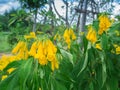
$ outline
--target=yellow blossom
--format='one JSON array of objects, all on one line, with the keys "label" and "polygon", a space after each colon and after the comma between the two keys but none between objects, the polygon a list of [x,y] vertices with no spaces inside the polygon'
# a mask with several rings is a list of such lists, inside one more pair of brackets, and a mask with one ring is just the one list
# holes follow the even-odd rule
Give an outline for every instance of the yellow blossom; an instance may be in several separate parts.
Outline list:
[{"label": "yellow blossom", "polygon": [[37,51],[38,45],[37,46],[37,41],[33,43],[30,49],[29,54],[31,56],[35,57]]},{"label": "yellow blossom", "polygon": [[65,41],[68,45],[68,49],[70,49],[71,43],[71,41],[76,39],[76,36],[72,29],[70,28],[71,29],[66,29],[63,36]]},{"label": "yellow blossom", "polygon": [[23,59],[27,59],[28,57],[28,53],[27,44],[24,42],[22,42],[22,44],[20,48],[19,49],[18,53],[16,55],[16,59],[18,60]]},{"label": "yellow blossom", "polygon": [[100,20],[99,25],[99,29],[98,34],[101,35],[102,33],[107,31],[107,30],[111,25],[110,19],[106,16],[108,15],[101,15],[99,18],[99,22]]},{"label": "yellow blossom", "polygon": [[93,43],[95,43],[97,41],[97,37],[96,32],[92,27],[93,26],[89,26],[88,29],[89,30],[87,34],[86,38]]},{"label": "yellow blossom", "polygon": [[15,70],[15,68],[11,68],[7,70],[9,74]]},{"label": "yellow blossom", "polygon": [[2,78],[3,81],[6,77],[7,79],[7,75],[3,75]]},{"label": "yellow blossom", "polygon": [[40,55],[40,58],[39,56],[38,60],[41,65],[47,65],[48,61],[45,55]]},{"label": "yellow blossom", "polygon": [[111,52],[113,53],[120,54],[120,46],[116,44],[112,45],[115,47],[115,51],[112,50]]},{"label": "yellow blossom", "polygon": [[76,38],[76,36],[72,29],[70,27],[69,32],[69,33],[72,38],[72,40],[75,40]]},{"label": "yellow blossom", "polygon": [[0,61],[0,70],[2,70],[10,63],[8,57],[9,56],[3,55]]},{"label": "yellow blossom", "polygon": [[56,59],[51,62],[51,68],[53,72],[54,70],[59,68],[59,65],[57,60]]},{"label": "yellow blossom", "polygon": [[15,48],[12,50],[12,54],[16,54],[18,52],[21,47],[22,45],[23,47],[24,42],[23,41],[19,41]]},{"label": "yellow blossom", "polygon": [[25,35],[24,37],[25,39],[29,39],[34,38],[35,40],[36,37],[35,32],[30,32],[30,35]]},{"label": "yellow blossom", "polygon": [[116,54],[120,54],[120,46],[119,46],[117,47],[116,48]]},{"label": "yellow blossom", "polygon": [[97,45],[96,43],[96,48],[100,50],[102,50],[100,43],[98,43]]},{"label": "yellow blossom", "polygon": [[37,52],[35,56],[35,59],[36,57],[41,65],[46,65],[48,62],[46,56],[44,52],[44,48],[45,50],[42,40],[41,42],[40,40],[39,45]]}]

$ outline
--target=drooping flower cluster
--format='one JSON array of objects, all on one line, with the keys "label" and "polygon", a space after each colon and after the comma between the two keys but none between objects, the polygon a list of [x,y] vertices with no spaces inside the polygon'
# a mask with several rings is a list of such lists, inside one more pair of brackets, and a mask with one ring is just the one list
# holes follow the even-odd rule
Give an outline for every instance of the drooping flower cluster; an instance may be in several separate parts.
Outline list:
[{"label": "drooping flower cluster", "polygon": [[[11,56],[3,55],[0,60],[0,71],[2,71],[9,63],[15,61],[16,59],[17,61],[16,56]],[[8,71],[9,73],[11,72],[9,71]]]},{"label": "drooping flower cluster", "polygon": [[65,31],[63,37],[64,35],[64,39],[65,41],[68,45],[68,49],[70,49],[71,43],[71,41],[76,39],[76,35],[75,34],[71,28],[67,28]]},{"label": "drooping flower cluster", "polygon": [[[15,48],[13,49],[11,55],[6,56],[8,55],[3,55],[1,59],[0,60],[0,71],[1,71],[10,63],[16,60],[27,59],[28,57],[28,51],[26,43],[27,42],[19,41]],[[7,71],[10,73],[11,70]]]},{"label": "drooping flower cluster", "polygon": [[107,30],[111,25],[112,24],[110,20],[107,15],[101,15],[99,18],[99,29],[98,34],[101,35],[102,33],[107,31]]},{"label": "drooping flower cluster", "polygon": [[29,52],[29,55],[34,57],[34,58],[38,59],[39,63],[42,65],[47,65],[48,61],[52,62],[51,63],[51,68],[54,72],[55,69],[58,69],[59,66],[56,55],[57,51],[57,49],[54,44],[53,44],[51,40],[45,40],[43,41],[37,41],[33,43]]},{"label": "drooping flower cluster", "polygon": [[28,50],[26,42],[22,41],[19,41],[15,48],[12,50],[12,54],[14,54],[15,55],[17,60],[23,59],[27,59],[28,57]]},{"label": "drooping flower cluster", "polygon": [[88,28],[88,32],[86,37],[90,42],[95,43],[97,40],[97,36],[96,31],[92,28],[94,27],[90,26]]},{"label": "drooping flower cluster", "polygon": [[[31,36],[25,36],[25,39],[31,39],[31,38],[35,40],[30,47],[30,50],[28,50],[28,47],[27,42],[21,41],[19,41],[15,47],[14,49],[13,47],[13,49],[10,56],[3,55],[1,59],[0,60],[0,71],[1,71],[11,62],[17,60],[22,60],[20,59],[26,60],[30,57],[28,56],[33,56],[34,58],[38,60],[38,62],[42,65],[47,65],[49,61],[50,63],[51,61],[51,68],[54,72],[54,70],[59,68],[59,66],[58,61],[56,56],[57,50],[56,46],[52,43],[52,41],[48,39],[46,40],[38,40],[36,36],[35,37],[35,33],[30,33]],[[11,70],[8,70],[8,74],[9,73],[13,70],[9,69]]]}]

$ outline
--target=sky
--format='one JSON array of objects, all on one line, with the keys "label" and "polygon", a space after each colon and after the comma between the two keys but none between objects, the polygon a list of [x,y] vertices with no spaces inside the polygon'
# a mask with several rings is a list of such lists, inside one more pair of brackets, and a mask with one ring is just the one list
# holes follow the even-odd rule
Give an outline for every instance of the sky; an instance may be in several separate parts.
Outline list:
[{"label": "sky", "polygon": [[[19,7],[20,7],[20,5],[18,1],[16,0],[0,0],[0,14],[2,14],[6,11],[8,11],[13,8],[15,9]],[[120,4],[116,3],[113,3],[113,4],[115,7],[114,11],[113,9],[113,14],[115,15],[120,14]],[[55,3],[58,11],[61,11],[62,14],[64,14],[63,10],[61,9],[61,5],[63,5],[62,0],[55,0],[56,2]],[[116,1],[120,3],[120,0],[116,0]],[[59,2],[59,6],[58,4]]]},{"label": "sky", "polygon": [[18,1],[16,0],[0,0],[0,14],[2,14],[6,11],[8,11],[13,8],[15,9],[19,7],[20,7],[20,5]]}]

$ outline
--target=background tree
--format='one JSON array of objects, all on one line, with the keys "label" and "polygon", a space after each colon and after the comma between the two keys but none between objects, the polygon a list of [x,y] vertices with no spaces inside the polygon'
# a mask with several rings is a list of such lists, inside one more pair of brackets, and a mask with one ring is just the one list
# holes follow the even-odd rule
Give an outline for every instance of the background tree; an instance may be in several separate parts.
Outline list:
[{"label": "background tree", "polygon": [[22,7],[30,10],[31,13],[32,11],[34,15],[34,19],[33,30],[35,33],[36,29],[36,21],[39,7],[41,9],[47,2],[47,0],[19,0],[21,4]]}]

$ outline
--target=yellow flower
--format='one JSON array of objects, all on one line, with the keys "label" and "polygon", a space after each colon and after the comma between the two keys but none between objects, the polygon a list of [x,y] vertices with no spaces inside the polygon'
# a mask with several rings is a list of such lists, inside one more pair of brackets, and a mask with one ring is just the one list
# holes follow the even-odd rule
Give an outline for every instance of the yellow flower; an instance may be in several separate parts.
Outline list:
[{"label": "yellow flower", "polygon": [[72,38],[72,40],[75,40],[76,38],[76,36],[72,29],[70,27],[69,32],[69,33]]},{"label": "yellow flower", "polygon": [[23,59],[27,59],[28,57],[28,53],[27,44],[24,42],[22,42],[22,43],[17,54],[16,55],[16,59],[18,60]]},{"label": "yellow flower", "polygon": [[92,27],[93,26],[89,26],[88,29],[89,30],[87,34],[86,38],[93,43],[95,43],[97,41],[97,37],[96,32]]},{"label": "yellow flower", "polygon": [[7,70],[9,74],[15,70],[15,68],[11,68]]},{"label": "yellow flower", "polygon": [[7,75],[3,75],[2,78],[3,81],[6,77],[7,79]]},{"label": "yellow flower", "polygon": [[40,40],[39,45],[37,52],[35,56],[36,60],[37,58],[39,62],[41,65],[46,65],[48,62],[45,54],[47,53],[43,51],[46,51],[44,50],[45,48],[46,47],[47,49],[46,45],[44,48],[43,42],[41,41]]},{"label": "yellow flower", "polygon": [[63,36],[65,41],[68,45],[68,49],[70,49],[71,43],[71,41],[76,39],[76,36],[72,29],[70,28],[71,29],[66,29]]},{"label": "yellow flower", "polygon": [[100,50],[102,50],[100,43],[98,43],[97,45],[96,43],[96,48]]},{"label": "yellow flower", "polygon": [[45,55],[40,55],[40,58],[39,56],[38,60],[41,65],[47,65],[48,61]]},{"label": "yellow flower", "polygon": [[35,39],[36,37],[35,32],[30,32],[30,35],[25,35],[24,38],[27,39],[31,39],[31,38]]},{"label": "yellow flower", "polygon": [[51,68],[53,72],[54,70],[59,68],[59,65],[57,60],[56,59],[51,62]]},{"label": "yellow flower", "polygon": [[[48,40],[39,41],[38,44],[37,49],[35,55],[34,59],[35,58],[38,59],[39,64],[42,65],[47,65],[48,63],[49,60],[51,63],[51,67],[53,70],[58,68],[58,64],[56,63],[59,61],[55,61],[56,59],[57,48],[56,47],[52,42],[52,41],[48,39]],[[36,45],[35,46],[36,48]]]},{"label": "yellow flower", "polygon": [[100,20],[99,25],[99,29],[98,33],[100,36],[103,32],[107,31],[107,30],[111,25],[110,19],[106,16],[108,15],[101,15],[99,18],[99,22]]},{"label": "yellow flower", "polygon": [[35,56],[37,52],[38,45],[36,44],[38,44],[37,41],[33,43],[30,49],[29,54],[31,56],[35,57]]},{"label": "yellow flower", "polygon": [[3,55],[0,61],[0,70],[2,70],[10,63],[9,60],[8,56],[4,55]]},{"label": "yellow flower", "polygon": [[116,54],[120,54],[120,46],[119,46],[117,47],[116,48]]},{"label": "yellow flower", "polygon": [[113,53],[120,54],[120,46],[116,44],[112,45],[115,47],[115,52],[112,50],[111,52]]},{"label": "yellow flower", "polygon": [[23,47],[24,42],[23,41],[19,41],[15,48],[12,50],[12,54],[16,54],[18,52],[21,47],[22,45]]}]

